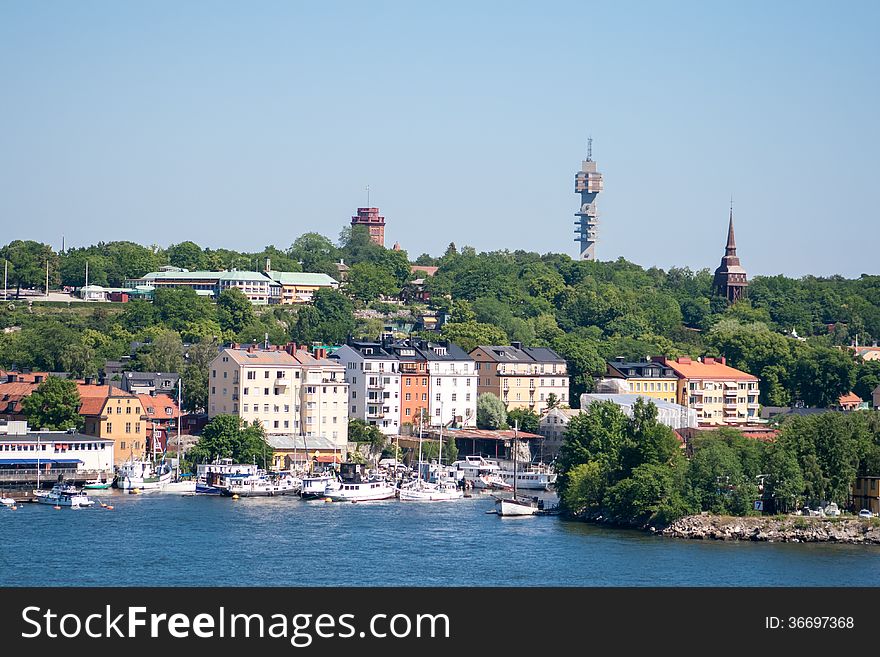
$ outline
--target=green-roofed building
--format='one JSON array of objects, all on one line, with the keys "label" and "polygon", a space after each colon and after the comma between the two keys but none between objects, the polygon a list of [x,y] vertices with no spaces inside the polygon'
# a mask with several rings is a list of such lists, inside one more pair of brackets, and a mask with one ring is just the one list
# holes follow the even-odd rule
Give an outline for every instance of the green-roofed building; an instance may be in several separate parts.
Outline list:
[{"label": "green-roofed building", "polygon": [[309,302],[317,289],[326,288],[336,289],[340,285],[331,276],[321,273],[267,271],[262,272],[234,270],[213,272],[205,271],[189,271],[184,269],[168,267],[156,272],[151,272],[138,279],[131,279],[124,281],[127,287],[147,286],[153,289],[173,287],[188,287],[195,290],[197,294],[215,299],[226,289],[237,288],[255,305],[286,304],[295,304]]},{"label": "green-roofed building", "polygon": [[274,281],[280,288],[280,304],[290,305],[310,302],[315,292],[321,288],[335,289],[339,288],[339,283],[327,274],[321,273],[269,271],[265,274]]}]

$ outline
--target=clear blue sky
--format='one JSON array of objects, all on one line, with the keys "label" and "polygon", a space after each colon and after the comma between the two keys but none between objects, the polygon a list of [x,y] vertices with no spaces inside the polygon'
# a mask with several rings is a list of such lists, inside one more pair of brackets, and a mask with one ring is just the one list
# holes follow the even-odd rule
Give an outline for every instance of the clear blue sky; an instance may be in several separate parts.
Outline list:
[{"label": "clear blue sky", "polygon": [[739,252],[750,274],[877,274],[880,225],[874,192],[879,179],[880,3],[778,2],[442,2],[31,2],[6,0],[0,4],[0,217],[4,242],[18,237],[74,246],[118,238],[159,245],[190,239],[207,246],[254,250],[272,242],[283,249],[304,231],[319,231],[335,239],[371,186],[371,201],[387,216],[387,244],[397,241],[412,254],[441,253],[450,241],[482,250],[521,249],[575,253],[573,177],[592,134],[594,158],[605,175],[598,254],[603,261],[623,256],[642,265],[716,267],[723,252],[729,199],[733,194]]}]

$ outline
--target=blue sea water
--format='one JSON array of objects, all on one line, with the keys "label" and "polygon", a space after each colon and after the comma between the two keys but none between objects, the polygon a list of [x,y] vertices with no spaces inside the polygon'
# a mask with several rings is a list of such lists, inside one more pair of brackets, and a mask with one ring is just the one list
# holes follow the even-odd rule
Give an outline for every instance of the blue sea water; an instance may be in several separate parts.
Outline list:
[{"label": "blue sea water", "polygon": [[93,496],[115,506],[112,511],[99,508],[56,510],[47,505],[23,504],[16,511],[0,508],[0,586],[607,586],[880,586],[880,547],[825,544],[793,544],[680,540],[562,520],[558,517],[502,518],[486,513],[495,509],[491,497],[480,496],[449,503],[343,503],[303,502],[294,497],[240,499],[185,496],[161,493],[130,495],[111,490]]}]

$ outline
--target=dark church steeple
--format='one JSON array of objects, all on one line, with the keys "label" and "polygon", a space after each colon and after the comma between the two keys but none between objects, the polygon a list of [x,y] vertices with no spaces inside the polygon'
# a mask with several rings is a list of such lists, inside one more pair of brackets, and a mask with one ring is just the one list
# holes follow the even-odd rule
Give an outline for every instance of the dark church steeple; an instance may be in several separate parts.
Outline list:
[{"label": "dark church steeple", "polygon": [[716,294],[726,297],[729,302],[734,302],[744,297],[748,285],[747,274],[736,253],[736,248],[731,201],[727,242],[725,254],[722,258],[720,266],[715,271],[713,287]]}]

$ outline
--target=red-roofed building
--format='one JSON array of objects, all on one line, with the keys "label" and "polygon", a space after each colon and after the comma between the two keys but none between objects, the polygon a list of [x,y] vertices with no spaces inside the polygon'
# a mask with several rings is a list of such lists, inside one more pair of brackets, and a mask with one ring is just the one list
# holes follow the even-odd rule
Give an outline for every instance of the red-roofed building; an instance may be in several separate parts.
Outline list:
[{"label": "red-roofed building", "polygon": [[655,357],[651,360],[662,363],[672,369],[678,379],[677,396],[680,404],[696,410],[699,426],[752,424],[760,421],[759,410],[759,379],[753,375],[728,366],[724,357],[717,359],[709,357],[695,360],[684,356],[674,359],[663,357]]},{"label": "red-roofed building", "polygon": [[859,409],[864,404],[863,400],[852,392],[839,396],[837,407],[838,408],[843,411],[851,411]]},{"label": "red-roofed building", "polygon": [[151,453],[162,453],[167,449],[168,441],[175,434],[180,414],[176,401],[166,394],[151,395],[147,394],[138,395],[147,418],[146,429],[146,437],[147,451]]},{"label": "red-roofed building", "polygon": [[140,400],[137,395],[122,390],[111,385],[98,385],[77,383],[81,398],[80,414],[84,420],[83,434],[114,440],[115,444],[114,455],[115,464],[119,465],[132,457],[139,458],[145,456],[147,445],[147,418]]}]

